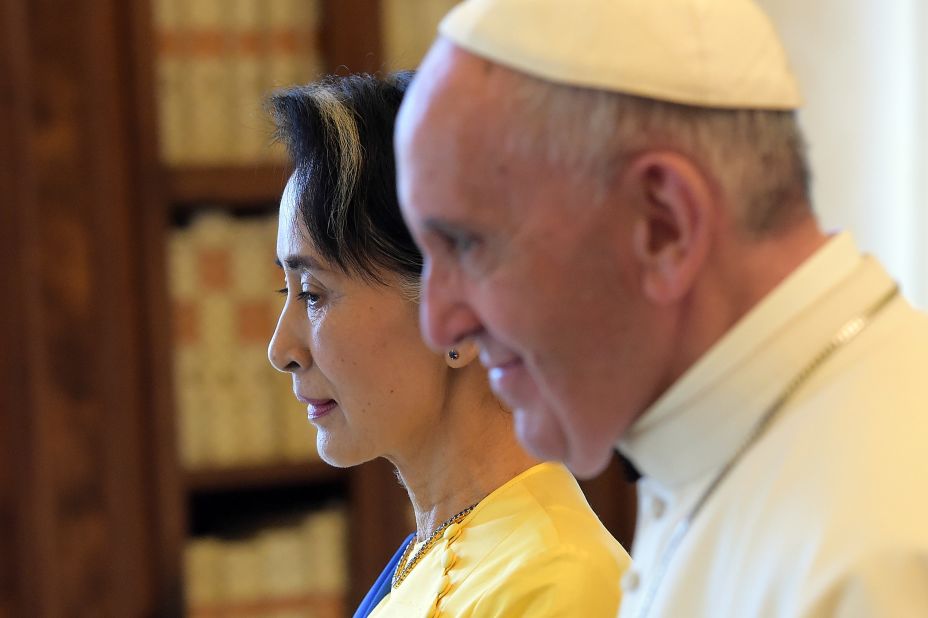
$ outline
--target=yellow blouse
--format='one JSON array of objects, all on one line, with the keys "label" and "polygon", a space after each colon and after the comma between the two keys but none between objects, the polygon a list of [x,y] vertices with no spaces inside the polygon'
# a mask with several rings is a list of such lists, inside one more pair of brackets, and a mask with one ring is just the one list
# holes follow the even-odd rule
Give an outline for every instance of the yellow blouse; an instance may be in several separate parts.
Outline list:
[{"label": "yellow blouse", "polygon": [[453,529],[421,559],[402,583],[381,601],[371,614],[371,618],[410,618],[438,616],[459,617],[571,616],[615,618],[620,602],[620,578],[631,562],[628,554],[604,527],[589,506],[575,479],[562,464],[542,463],[527,470],[491,493],[462,521],[460,527]]}]

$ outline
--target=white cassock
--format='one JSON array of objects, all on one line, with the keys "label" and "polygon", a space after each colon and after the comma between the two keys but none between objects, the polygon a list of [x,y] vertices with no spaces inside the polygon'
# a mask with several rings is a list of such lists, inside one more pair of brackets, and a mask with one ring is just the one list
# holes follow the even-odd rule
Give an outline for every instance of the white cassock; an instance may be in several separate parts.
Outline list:
[{"label": "white cassock", "polygon": [[633,570],[625,577],[621,617],[639,616],[644,600],[656,589],[647,615],[670,617],[928,617],[928,317],[914,310],[900,295],[889,301],[857,336],[834,352],[803,384],[715,490],[674,549],[669,538],[725,464],[733,458],[765,411],[803,367],[823,351],[842,325],[869,312],[895,285],[876,260],[860,255],[849,234],[835,236],[736,325],[635,423],[618,447],[644,475],[639,482],[639,522],[633,552]]}]

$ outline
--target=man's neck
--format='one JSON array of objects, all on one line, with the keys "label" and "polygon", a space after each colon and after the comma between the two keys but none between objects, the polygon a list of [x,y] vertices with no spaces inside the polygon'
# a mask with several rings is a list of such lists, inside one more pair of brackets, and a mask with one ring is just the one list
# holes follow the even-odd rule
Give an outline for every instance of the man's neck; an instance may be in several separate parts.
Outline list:
[{"label": "man's neck", "polygon": [[705,354],[740,320],[827,242],[829,238],[820,231],[812,216],[771,239],[736,240],[720,246],[711,258],[706,270],[681,308],[675,326],[677,342],[662,389],[668,388]]}]

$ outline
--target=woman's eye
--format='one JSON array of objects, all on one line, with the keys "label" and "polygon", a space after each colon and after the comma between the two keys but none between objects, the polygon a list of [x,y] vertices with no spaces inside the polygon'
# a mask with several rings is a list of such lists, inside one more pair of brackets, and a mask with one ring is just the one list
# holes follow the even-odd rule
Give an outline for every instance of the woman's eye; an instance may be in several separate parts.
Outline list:
[{"label": "woman's eye", "polygon": [[302,290],[297,296],[298,299],[305,304],[310,307],[312,307],[318,304],[320,300],[320,295],[309,290]]},{"label": "woman's eye", "polygon": [[[320,294],[307,290],[303,290],[297,294],[297,299],[308,306],[315,306],[320,300]],[[285,287],[275,291],[277,293],[286,297],[289,293],[289,289]]]}]

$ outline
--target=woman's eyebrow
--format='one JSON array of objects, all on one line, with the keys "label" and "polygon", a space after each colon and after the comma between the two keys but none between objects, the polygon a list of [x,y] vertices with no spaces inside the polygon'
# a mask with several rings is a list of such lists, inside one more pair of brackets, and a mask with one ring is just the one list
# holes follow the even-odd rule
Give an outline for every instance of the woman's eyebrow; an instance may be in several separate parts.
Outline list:
[{"label": "woman's eyebrow", "polygon": [[282,265],[280,258],[275,259],[275,264],[282,269],[284,263],[289,270],[302,271],[327,271],[328,269],[316,259],[310,256],[296,255],[291,255],[284,258]]}]

